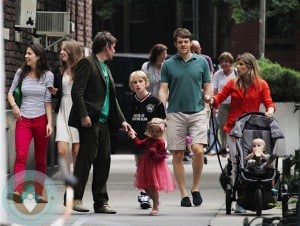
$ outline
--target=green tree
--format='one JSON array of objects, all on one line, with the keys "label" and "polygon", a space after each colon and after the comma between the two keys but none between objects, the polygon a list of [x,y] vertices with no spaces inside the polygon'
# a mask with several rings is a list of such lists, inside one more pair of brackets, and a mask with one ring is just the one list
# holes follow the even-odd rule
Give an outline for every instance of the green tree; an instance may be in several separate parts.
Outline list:
[{"label": "green tree", "polygon": [[[111,19],[113,15],[116,11],[116,8],[122,6],[126,3],[128,3],[134,5],[134,8],[138,10],[139,8],[143,8],[145,5],[149,4],[149,1],[147,0],[93,0],[93,4],[94,8],[96,8],[95,12],[97,16],[98,16],[104,20],[106,20]],[[166,1],[164,0],[152,0],[152,4],[153,2],[156,4],[166,4]]]},{"label": "green tree", "polygon": [[[104,20],[112,19],[111,18],[114,13],[115,13],[115,9],[119,6],[123,4],[124,0],[98,0],[93,0],[93,7],[95,10],[95,14]],[[131,1],[129,0],[125,0],[126,1]]]},{"label": "green tree", "polygon": [[[297,12],[300,10],[300,5],[299,0],[266,0],[266,18],[268,23],[272,28],[272,33],[277,36],[284,37],[288,37],[292,36],[294,32],[297,25],[294,20]],[[237,24],[259,19],[259,14],[260,0],[213,0],[216,7],[223,9],[226,4],[232,10],[231,19]],[[227,21],[232,25],[232,21]]]}]

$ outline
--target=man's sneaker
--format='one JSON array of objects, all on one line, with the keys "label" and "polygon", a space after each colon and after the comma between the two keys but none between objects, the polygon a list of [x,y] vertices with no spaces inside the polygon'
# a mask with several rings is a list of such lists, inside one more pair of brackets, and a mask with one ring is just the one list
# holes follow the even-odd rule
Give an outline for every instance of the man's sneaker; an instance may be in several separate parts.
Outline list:
[{"label": "man's sneaker", "polygon": [[80,212],[89,212],[89,208],[88,210],[87,208],[83,206],[82,201],[83,200],[80,200],[76,199],[78,200],[74,200],[73,206],[73,210]]},{"label": "man's sneaker", "polygon": [[144,192],[140,192],[140,194],[138,196],[138,201],[140,202],[140,206],[142,209],[146,209],[151,208],[150,199],[148,195],[146,195],[148,194]]},{"label": "man's sneaker", "polygon": [[226,148],[222,148],[219,153],[221,156],[225,158],[227,156],[227,152],[228,153]]},{"label": "man's sneaker", "polygon": [[183,161],[185,162],[189,162],[190,160],[189,156],[184,156]]},{"label": "man's sneaker", "polygon": [[139,195],[138,196],[138,202],[141,202],[141,197],[143,196],[147,196],[147,193],[146,193],[142,191],[141,191]]},{"label": "man's sneaker", "polygon": [[217,154],[216,150],[213,149],[211,150],[208,152],[207,151],[207,155],[212,156],[216,155]]},{"label": "man's sneaker", "polygon": [[246,213],[246,210],[242,207],[239,205],[237,204],[239,203],[236,203],[236,207],[234,212],[237,213]]}]

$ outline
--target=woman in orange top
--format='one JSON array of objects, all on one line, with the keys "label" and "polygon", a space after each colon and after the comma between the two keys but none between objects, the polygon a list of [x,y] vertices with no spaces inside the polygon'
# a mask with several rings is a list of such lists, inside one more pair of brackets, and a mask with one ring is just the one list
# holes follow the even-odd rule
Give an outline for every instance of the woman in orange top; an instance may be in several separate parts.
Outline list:
[{"label": "woman in orange top", "polygon": [[236,119],[244,113],[251,112],[255,112],[259,111],[260,105],[262,102],[266,109],[265,116],[272,117],[275,110],[275,106],[272,100],[269,87],[266,81],[262,79],[259,73],[259,68],[255,57],[250,53],[246,52],[238,56],[236,62],[237,74],[236,78],[229,80],[220,92],[212,98],[208,96],[205,97],[206,101],[210,101],[213,106],[217,108],[230,94],[231,96],[231,101],[230,108],[227,119],[225,124],[224,129],[227,133],[227,143],[230,151],[230,155],[232,163],[232,184],[234,184],[234,180],[236,175],[237,168],[235,154],[236,156],[236,149],[234,137],[228,136],[235,123]]},{"label": "woman in orange top", "polygon": [[259,111],[260,104],[263,103],[267,111],[266,111],[265,115],[271,117],[272,117],[275,110],[275,106],[272,100],[269,87],[266,81],[262,79],[259,73],[258,65],[255,57],[250,53],[244,53],[237,57],[237,62],[236,66],[238,74],[235,79],[229,80],[227,84],[223,88],[219,94],[215,95],[213,99],[214,107],[216,107],[226,99],[231,94],[231,102],[230,109],[226,123],[224,129],[228,134],[233,127],[237,118],[241,116],[244,113],[251,112],[255,112]]}]

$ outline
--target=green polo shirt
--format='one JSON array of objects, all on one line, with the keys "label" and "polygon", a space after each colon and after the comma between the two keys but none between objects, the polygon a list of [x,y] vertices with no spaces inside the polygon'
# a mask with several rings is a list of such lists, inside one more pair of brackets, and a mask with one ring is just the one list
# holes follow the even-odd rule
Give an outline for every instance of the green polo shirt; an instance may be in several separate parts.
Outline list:
[{"label": "green polo shirt", "polygon": [[104,75],[106,86],[106,93],[104,102],[101,113],[99,120],[100,123],[105,123],[107,120],[109,112],[110,105],[109,100],[109,89],[110,83],[109,76],[105,63],[101,62],[99,62],[100,64],[100,66]]},{"label": "green polo shirt", "polygon": [[204,83],[210,83],[211,81],[208,63],[205,58],[196,54],[192,54],[191,58],[185,62],[178,54],[174,55],[164,62],[161,73],[161,83],[168,83],[169,93],[168,103],[168,107],[167,112],[198,112],[204,110],[204,104],[202,88]]}]

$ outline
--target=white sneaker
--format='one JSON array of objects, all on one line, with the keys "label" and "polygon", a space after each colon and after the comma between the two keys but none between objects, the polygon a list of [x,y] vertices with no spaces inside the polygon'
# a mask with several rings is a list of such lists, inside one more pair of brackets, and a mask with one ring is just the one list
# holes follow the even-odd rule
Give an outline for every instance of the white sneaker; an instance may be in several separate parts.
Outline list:
[{"label": "white sneaker", "polygon": [[246,213],[246,210],[242,207],[237,204],[239,203],[236,203],[236,207],[234,212],[237,213]]},{"label": "white sneaker", "polygon": [[207,153],[207,155],[212,156],[216,155],[216,153],[217,155],[216,150],[213,149],[211,150]]},{"label": "white sneaker", "polygon": [[141,191],[138,197],[138,201],[140,202],[140,206],[142,209],[146,209],[151,208],[150,199],[150,197],[146,194],[148,193],[142,192]]}]

